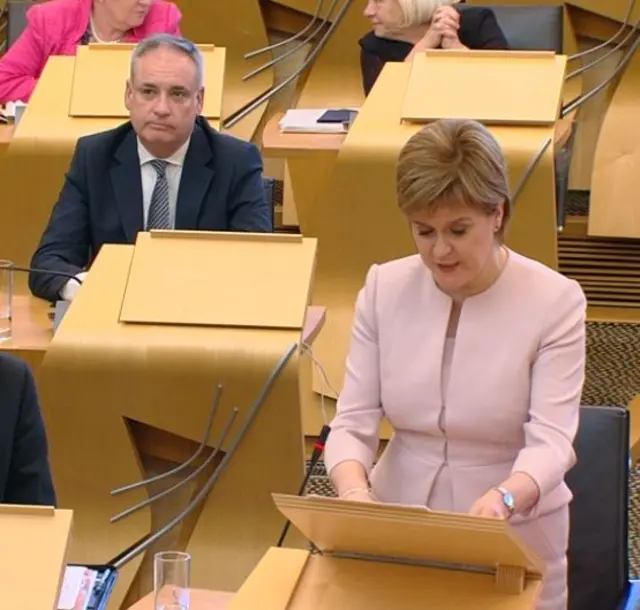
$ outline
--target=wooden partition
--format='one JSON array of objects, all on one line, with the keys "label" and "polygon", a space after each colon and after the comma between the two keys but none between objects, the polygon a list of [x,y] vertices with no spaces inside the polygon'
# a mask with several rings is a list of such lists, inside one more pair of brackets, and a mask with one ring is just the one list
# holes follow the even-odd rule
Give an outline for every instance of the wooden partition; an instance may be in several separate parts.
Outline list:
[{"label": "wooden partition", "polygon": [[[193,558],[191,574],[192,586],[232,591],[239,587],[268,547],[276,541],[283,522],[271,502],[270,493],[277,489],[295,494],[304,474],[304,452],[299,403],[299,347],[314,265],[316,241],[294,236],[221,234],[194,238],[194,234],[172,235],[149,244],[149,234],[140,234],[137,246],[104,246],[52,341],[39,374],[42,405],[50,441],[51,463],[60,506],[74,508],[76,519],[70,559],[77,562],[105,563],[169,521],[153,522],[149,505],[112,524],[110,518],[148,497],[145,487],[112,497],[111,490],[144,478],[134,432],[142,427],[153,431],[157,443],[163,432],[200,443],[218,383],[222,385],[221,400],[207,446],[221,449],[221,459],[234,450],[236,436],[246,424],[249,430],[217,482],[188,520],[191,534],[183,543]],[[138,573],[143,555],[122,566],[111,607],[118,608]],[[265,387],[264,403],[252,422],[247,419]],[[296,261],[286,276],[279,272],[283,259]],[[163,270],[149,264],[149,258],[167,260]],[[176,502],[170,515],[173,519],[185,508]],[[233,420],[228,438],[220,435]],[[261,262],[256,268],[256,252],[260,251]],[[174,291],[174,299],[163,298]]]}]

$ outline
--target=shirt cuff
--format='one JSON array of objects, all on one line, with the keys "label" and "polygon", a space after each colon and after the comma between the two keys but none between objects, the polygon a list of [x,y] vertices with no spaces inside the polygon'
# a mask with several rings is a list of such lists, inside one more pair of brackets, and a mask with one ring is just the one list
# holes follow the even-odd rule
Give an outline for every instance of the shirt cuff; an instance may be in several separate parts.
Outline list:
[{"label": "shirt cuff", "polygon": [[88,272],[82,272],[74,276],[80,281],[71,280],[67,281],[63,287],[60,292],[60,296],[61,300],[72,302],[75,297],[81,286],[81,282],[83,282]]}]

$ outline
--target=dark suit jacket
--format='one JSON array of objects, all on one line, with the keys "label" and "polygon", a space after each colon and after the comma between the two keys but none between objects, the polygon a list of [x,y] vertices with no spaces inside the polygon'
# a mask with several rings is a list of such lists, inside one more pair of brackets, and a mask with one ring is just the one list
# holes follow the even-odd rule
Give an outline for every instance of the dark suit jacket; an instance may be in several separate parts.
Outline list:
[{"label": "dark suit jacket", "polygon": [[[361,51],[361,68],[364,92],[368,95],[384,66],[388,62],[403,62],[411,51],[414,45],[407,42],[388,39],[376,36],[372,31],[359,40]],[[460,11],[460,21],[459,38],[461,43],[471,49],[509,49],[508,43],[491,9],[477,7],[465,7],[465,11]]]},{"label": "dark suit jacket", "polygon": [[56,501],[48,460],[48,449],[46,436],[38,402],[34,381],[29,368],[23,361],[6,354],[0,354],[0,503],[12,504],[55,505]]},{"label": "dark suit jacket", "polygon": [[[141,174],[136,135],[131,124],[127,123],[115,129],[79,138],[63,188],[38,248],[31,261],[31,267],[74,274],[89,266],[103,244],[130,244],[135,242],[137,233],[143,229],[143,199]],[[262,177],[262,159],[256,146],[213,130],[204,118],[198,117],[183,165],[176,209],[175,229],[191,230],[270,232],[272,227],[270,203],[266,200]],[[33,295],[52,301],[58,300],[61,289],[68,280],[62,277],[33,272],[28,279]]]}]

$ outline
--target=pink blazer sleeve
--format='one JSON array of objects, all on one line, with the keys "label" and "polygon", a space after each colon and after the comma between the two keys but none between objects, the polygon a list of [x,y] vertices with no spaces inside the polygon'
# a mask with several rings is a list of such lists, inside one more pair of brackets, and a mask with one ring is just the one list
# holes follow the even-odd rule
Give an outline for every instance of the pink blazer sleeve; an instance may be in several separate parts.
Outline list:
[{"label": "pink blazer sleeve", "polygon": [[47,58],[43,44],[43,26],[37,4],[27,12],[27,26],[18,39],[0,60],[0,103],[19,100],[28,101],[36,84]]},{"label": "pink blazer sleeve", "polygon": [[181,36],[180,26],[182,15],[180,11],[176,5],[172,3],[168,3],[169,7],[170,7],[167,14],[167,20],[165,32],[172,35]]},{"label": "pink blazer sleeve", "polygon": [[344,461],[353,460],[360,462],[369,473],[376,457],[379,442],[379,424],[383,414],[380,392],[379,350],[375,308],[377,268],[374,264],[368,273],[365,285],[357,297],[354,320],[343,388],[337,403],[337,414],[331,424],[331,432],[327,441],[325,451],[325,465],[329,473],[335,466]]},{"label": "pink blazer sleeve", "polygon": [[529,420],[524,426],[525,444],[514,464],[511,472],[523,472],[532,477],[539,487],[541,497],[561,484],[566,473],[575,463],[573,444],[579,421],[579,409],[584,378],[586,352],[585,337],[586,300],[578,283],[572,282],[561,294],[546,318],[547,324],[543,330],[537,356],[532,366]]}]

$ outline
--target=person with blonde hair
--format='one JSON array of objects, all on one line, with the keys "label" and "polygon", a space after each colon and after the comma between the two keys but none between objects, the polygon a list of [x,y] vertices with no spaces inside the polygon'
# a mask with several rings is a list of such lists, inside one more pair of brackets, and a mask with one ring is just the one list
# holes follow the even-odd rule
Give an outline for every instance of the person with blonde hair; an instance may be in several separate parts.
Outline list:
[{"label": "person with blonde hair", "polygon": [[[400,153],[397,169],[397,198],[414,238],[418,254],[382,264],[372,264],[357,300],[345,378],[326,447],[325,464],[338,496],[344,500],[419,505],[435,510],[466,513],[483,518],[508,519],[519,535],[547,565],[537,610],[566,610],[570,491],[563,479],[575,462],[573,442],[577,429],[585,363],[585,297],[578,283],[506,247],[503,240],[511,212],[506,161],[499,145],[487,129],[473,120],[439,120],[428,125],[410,138]],[[395,431],[377,463],[379,423],[384,415]]]},{"label": "person with blonde hair", "polygon": [[476,7],[462,12],[455,7],[456,0],[368,0],[363,14],[370,20],[373,29],[359,41],[361,49],[361,67],[364,91],[368,95],[386,62],[411,61],[415,54],[430,49],[508,49],[508,44],[492,10],[487,8]]}]

